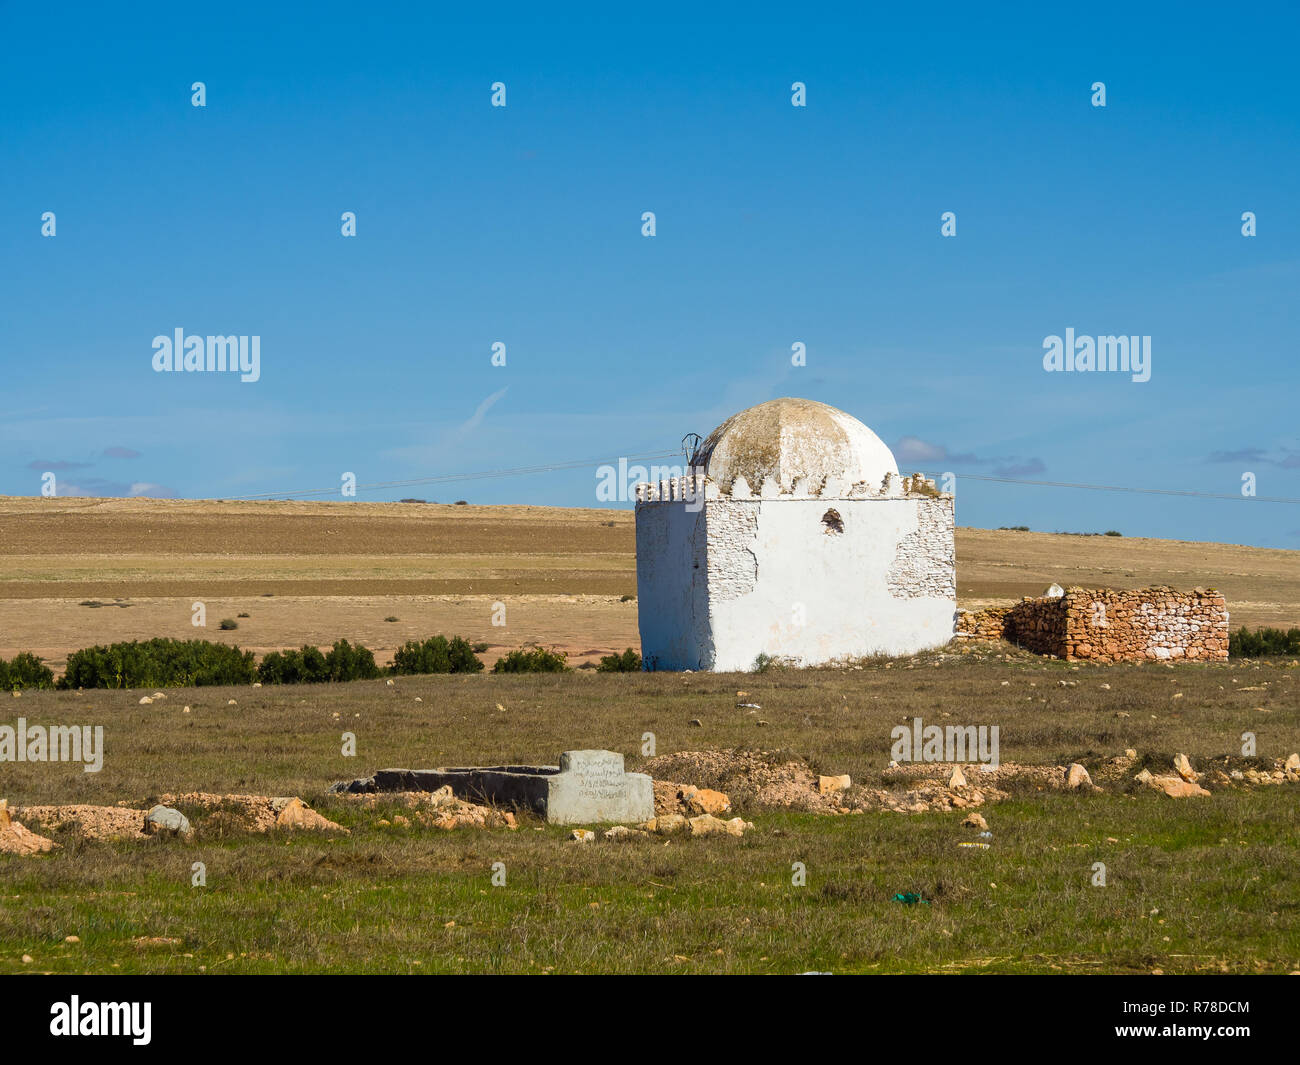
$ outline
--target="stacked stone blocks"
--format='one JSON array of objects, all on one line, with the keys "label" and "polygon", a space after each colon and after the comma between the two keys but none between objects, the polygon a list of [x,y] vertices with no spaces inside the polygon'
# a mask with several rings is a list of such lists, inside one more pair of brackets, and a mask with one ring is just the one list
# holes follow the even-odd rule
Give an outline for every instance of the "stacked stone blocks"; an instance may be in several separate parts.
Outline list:
[{"label": "stacked stone blocks", "polygon": [[1224,596],[1211,588],[1182,592],[1166,587],[1129,590],[1068,588],[1062,596],[1026,598],[1013,606],[958,613],[956,640],[1007,640],[1033,652],[1071,660],[1107,662],[1134,661],[1216,661],[1228,658],[1229,617]]}]

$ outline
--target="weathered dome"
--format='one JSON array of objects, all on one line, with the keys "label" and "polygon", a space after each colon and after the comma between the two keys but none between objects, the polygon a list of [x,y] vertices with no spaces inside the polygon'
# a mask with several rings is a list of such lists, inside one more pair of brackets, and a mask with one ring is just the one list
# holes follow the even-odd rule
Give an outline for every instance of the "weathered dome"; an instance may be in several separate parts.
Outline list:
[{"label": "weathered dome", "polygon": [[829,478],[841,480],[847,487],[863,482],[878,490],[886,473],[899,474],[893,453],[873,431],[856,418],[827,404],[799,398],[779,398],[738,412],[715,429],[700,446],[692,460],[725,494],[740,475],[756,493],[768,477],[773,478],[784,492],[790,492],[796,481],[804,480],[810,493],[819,491]]}]

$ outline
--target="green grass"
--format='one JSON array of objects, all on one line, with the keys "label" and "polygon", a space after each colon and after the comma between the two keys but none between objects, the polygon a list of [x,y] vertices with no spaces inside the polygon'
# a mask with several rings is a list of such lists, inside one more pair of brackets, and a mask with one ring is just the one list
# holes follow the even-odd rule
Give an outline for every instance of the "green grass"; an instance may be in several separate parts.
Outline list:
[{"label": "green grass", "polygon": [[[1300,958],[1300,904],[1294,890],[1295,841],[1282,826],[1294,813],[1294,796],[1279,788],[1177,806],[1159,796],[1087,798],[1065,795],[1007,803],[986,811],[994,836],[989,852],[966,852],[955,844],[972,836],[956,814],[850,816],[768,814],[746,838],[573,844],[558,827],[489,833],[385,828],[339,801],[321,806],[354,826],[354,836],[334,841],[278,834],[219,844],[83,845],[40,861],[3,860],[5,905],[0,912],[0,970],[167,972],[435,972],[532,971],[839,972],[1290,971]],[[179,938],[173,947],[137,947],[132,940],[144,936]],[[208,886],[189,887],[192,861],[206,862]],[[931,904],[905,907],[891,897],[909,890]],[[807,867],[806,886],[791,886],[791,867],[797,860]],[[1107,887],[1089,884],[1097,860],[1108,866]],[[505,863],[506,885],[491,886],[492,864]]]},{"label": "green grass", "polygon": [[[568,844],[566,830],[524,817],[517,832],[381,827],[395,807],[369,811],[325,791],[331,781],[391,766],[554,760],[561,749],[601,745],[639,757],[642,732],[655,731],[658,752],[746,744],[803,752],[819,767],[874,784],[888,757],[889,728],[916,713],[931,722],[999,724],[1004,761],[1102,760],[1131,745],[1156,762],[1185,750],[1195,762],[1239,751],[1241,731],[1251,728],[1267,758],[1300,748],[1299,672],[1282,664],[1081,668],[1016,655],[1001,661],[966,655],[840,671],[770,671],[760,676],[580,674],[412,677],[311,689],[179,689],[148,707],[130,692],[29,692],[6,707],[0,721],[105,724],[106,760],[99,775],[62,765],[5,764],[2,788],[10,803],[143,801],[167,789],[300,794],[353,835],[205,836],[201,822],[194,842],[92,843],[61,833],[62,850],[41,858],[0,857],[0,972],[884,972],[1287,972],[1300,968],[1297,787],[1284,785],[1178,802],[1153,793],[1025,793],[983,809],[993,835],[989,851],[967,851],[961,814],[822,816],[744,810],[756,828],[744,837]],[[339,735],[356,732],[359,757],[340,757]],[[891,900],[897,892],[919,892],[930,904],[905,907]],[[207,887],[190,887],[191,863],[206,863]],[[735,703],[760,702],[764,728]],[[1107,866],[1107,887],[1090,886],[1097,861]],[[794,861],[808,869],[805,887],[790,883]],[[175,945],[140,946],[136,937],[173,937]],[[506,886],[491,885],[495,862],[505,864]]]}]

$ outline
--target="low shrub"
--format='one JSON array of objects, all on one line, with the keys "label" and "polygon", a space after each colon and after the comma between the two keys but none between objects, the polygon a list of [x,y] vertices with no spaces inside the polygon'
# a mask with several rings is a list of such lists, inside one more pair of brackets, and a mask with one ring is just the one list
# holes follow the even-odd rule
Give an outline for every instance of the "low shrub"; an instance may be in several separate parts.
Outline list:
[{"label": "low shrub", "polygon": [[496,662],[493,668],[492,673],[559,673],[569,671],[566,653],[540,648],[513,650]]},{"label": "low shrub", "polygon": [[1300,655],[1300,628],[1295,628],[1285,631],[1276,628],[1262,627],[1252,632],[1243,626],[1235,633],[1229,635],[1229,657],[1260,657],[1274,655]]},{"label": "low shrub", "polygon": [[18,653],[10,663],[0,658],[0,690],[16,691],[28,688],[48,689],[55,687],[55,679],[51,670],[42,664],[41,659],[27,652]]},{"label": "low shrub", "polygon": [[322,683],[328,680],[324,656],[318,648],[307,645],[299,650],[274,651],[266,654],[258,668],[258,680],[264,684]]},{"label": "low shrub", "polygon": [[168,638],[158,638],[145,641],[133,641],[95,646],[77,651],[69,656],[65,672],[57,686],[62,689],[102,688],[166,687],[249,684],[256,678],[253,652],[241,652],[238,647],[201,640],[182,641]]},{"label": "low shrub", "polygon": [[341,682],[379,678],[381,673],[370,650],[361,645],[352,645],[345,639],[337,640],[329,652],[323,654],[317,647],[307,645],[298,650],[267,653],[257,670],[258,679],[264,684],[287,684]]},{"label": "low shrub", "polygon": [[597,672],[640,672],[642,668],[642,660],[640,654],[631,648],[627,648],[621,655],[617,654],[602,657],[597,668]]},{"label": "low shrub", "polygon": [[378,678],[382,672],[375,662],[373,654],[370,650],[359,644],[354,647],[345,638],[334,643],[332,650],[325,655],[328,678],[331,682],[345,682],[355,680],[365,680]]},{"label": "low shrub", "polygon": [[409,641],[395,652],[391,672],[397,675],[457,673],[477,673],[485,669],[482,661],[476,657],[469,643],[459,636],[448,639],[441,634],[422,641]]}]

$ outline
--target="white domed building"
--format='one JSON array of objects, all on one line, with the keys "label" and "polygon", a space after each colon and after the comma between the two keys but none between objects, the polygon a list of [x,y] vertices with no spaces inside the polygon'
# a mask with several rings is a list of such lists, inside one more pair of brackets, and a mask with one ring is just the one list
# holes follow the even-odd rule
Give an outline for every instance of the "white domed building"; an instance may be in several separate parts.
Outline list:
[{"label": "white domed building", "polygon": [[804,666],[879,653],[901,654],[944,645],[953,637],[955,614],[954,499],[919,474],[901,478],[891,450],[865,424],[828,404],[784,397],[744,410],[725,421],[697,448],[688,477],[637,485],[636,524],[639,625],[645,669],[739,671],[752,669],[761,654]]}]

